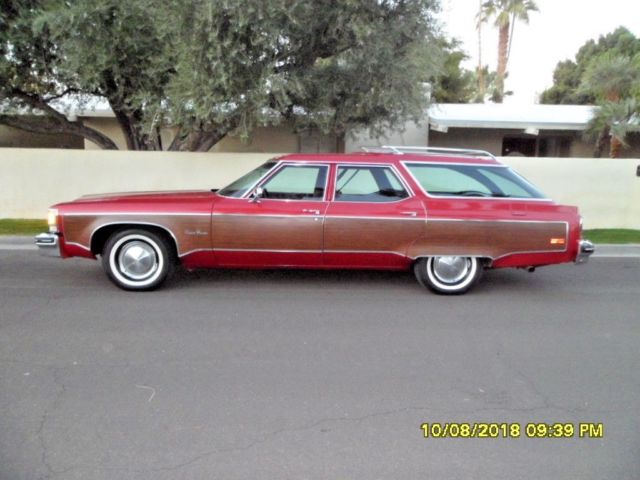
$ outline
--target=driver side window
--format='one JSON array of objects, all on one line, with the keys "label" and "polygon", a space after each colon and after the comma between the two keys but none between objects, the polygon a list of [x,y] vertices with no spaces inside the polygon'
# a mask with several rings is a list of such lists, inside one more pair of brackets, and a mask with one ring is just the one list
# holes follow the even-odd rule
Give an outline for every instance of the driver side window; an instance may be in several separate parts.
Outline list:
[{"label": "driver side window", "polygon": [[264,191],[262,197],[269,199],[306,200],[323,200],[325,190],[328,166],[308,165],[286,165],[281,168],[272,176],[260,185]]}]

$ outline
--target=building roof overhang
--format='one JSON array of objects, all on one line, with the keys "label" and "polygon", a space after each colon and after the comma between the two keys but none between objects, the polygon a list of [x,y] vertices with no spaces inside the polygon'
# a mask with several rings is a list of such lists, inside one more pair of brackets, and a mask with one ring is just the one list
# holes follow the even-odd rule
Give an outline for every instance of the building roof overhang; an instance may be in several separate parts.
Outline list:
[{"label": "building roof overhang", "polygon": [[527,105],[509,104],[433,104],[428,110],[429,124],[433,130],[445,131],[449,128],[515,129],[528,130],[532,132],[539,130],[560,130],[581,131],[586,129],[587,125],[593,114],[594,107],[589,105],[551,105],[531,104]]}]

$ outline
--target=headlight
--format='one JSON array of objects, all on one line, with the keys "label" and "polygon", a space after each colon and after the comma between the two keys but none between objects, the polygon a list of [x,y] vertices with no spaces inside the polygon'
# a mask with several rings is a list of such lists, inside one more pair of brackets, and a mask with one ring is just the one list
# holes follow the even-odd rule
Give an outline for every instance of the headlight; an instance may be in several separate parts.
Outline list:
[{"label": "headlight", "polygon": [[51,232],[57,232],[58,230],[58,210],[56,209],[50,209],[48,210],[47,221],[50,233]]}]

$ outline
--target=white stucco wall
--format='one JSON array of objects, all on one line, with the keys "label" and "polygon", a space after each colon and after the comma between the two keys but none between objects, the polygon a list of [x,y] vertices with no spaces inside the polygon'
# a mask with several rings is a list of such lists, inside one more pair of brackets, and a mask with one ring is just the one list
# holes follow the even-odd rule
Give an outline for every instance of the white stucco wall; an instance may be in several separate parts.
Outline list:
[{"label": "white stucco wall", "polygon": [[[84,194],[127,191],[219,188],[276,154],[225,153],[127,152],[91,150],[23,149],[0,149],[0,218],[45,218],[47,206],[55,203],[74,199]],[[512,166],[558,202],[579,206],[584,217],[586,228],[640,228],[640,177],[636,177],[636,168],[640,163],[638,159],[525,158],[508,157],[501,160]]]},{"label": "white stucco wall", "polygon": [[640,163],[640,159],[580,158],[503,157],[499,160],[509,165],[537,186],[545,193],[559,203],[574,205],[578,206],[584,218],[586,228],[631,228],[640,229],[640,177],[636,176],[636,170]]},{"label": "white stucco wall", "polygon": [[73,200],[84,194],[151,190],[196,189],[218,188],[224,186],[249,170],[271,158],[275,154],[145,152],[90,150],[29,149],[0,149],[0,218],[43,218],[49,205],[63,201]]}]

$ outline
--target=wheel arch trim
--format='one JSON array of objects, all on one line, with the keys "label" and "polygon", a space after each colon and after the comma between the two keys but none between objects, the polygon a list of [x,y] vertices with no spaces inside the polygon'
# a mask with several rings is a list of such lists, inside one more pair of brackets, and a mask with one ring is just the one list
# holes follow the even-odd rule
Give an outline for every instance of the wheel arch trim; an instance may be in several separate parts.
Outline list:
[{"label": "wheel arch trim", "polygon": [[139,226],[143,226],[153,227],[161,230],[169,235],[173,242],[176,250],[176,254],[180,257],[180,250],[179,243],[176,236],[173,231],[164,225],[151,222],[141,221],[115,221],[113,222],[109,222],[103,223],[93,229],[90,235],[89,242],[89,250],[95,254],[99,254],[101,252],[94,252],[94,238],[97,233],[104,228],[108,227],[119,226],[125,227],[130,226],[136,227]]}]

